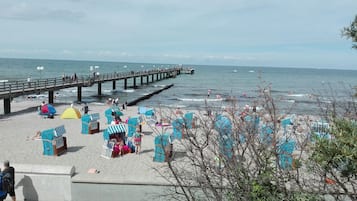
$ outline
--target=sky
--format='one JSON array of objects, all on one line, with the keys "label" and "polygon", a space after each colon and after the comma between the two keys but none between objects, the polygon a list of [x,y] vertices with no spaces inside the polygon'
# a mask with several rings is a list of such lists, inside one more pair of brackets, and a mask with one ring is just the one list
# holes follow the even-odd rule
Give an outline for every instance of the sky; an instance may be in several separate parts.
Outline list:
[{"label": "sky", "polygon": [[357,13],[357,0],[351,0],[62,0],[58,1],[40,0],[0,0],[0,58],[29,58],[109,61],[181,64],[293,67],[349,69],[357,70],[357,50],[352,48],[352,40],[341,37],[341,29],[350,25]]}]

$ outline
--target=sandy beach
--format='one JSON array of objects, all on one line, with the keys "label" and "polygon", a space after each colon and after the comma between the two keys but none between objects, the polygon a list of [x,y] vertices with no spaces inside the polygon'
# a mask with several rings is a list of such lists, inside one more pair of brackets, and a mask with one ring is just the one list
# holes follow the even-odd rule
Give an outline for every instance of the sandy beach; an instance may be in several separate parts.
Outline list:
[{"label": "sandy beach", "polygon": [[[97,103],[89,104],[89,113],[100,113],[100,128],[101,132],[91,135],[87,135],[81,134],[81,119],[61,119],[60,114],[71,105],[63,104],[54,104],[58,114],[52,119],[42,118],[37,112],[37,108],[38,102],[30,101],[12,103],[12,110],[13,114],[1,117],[0,121],[1,133],[0,137],[1,147],[1,160],[9,159],[13,164],[30,164],[51,165],[74,166],[76,172],[72,180],[75,181],[88,181],[102,183],[148,184],[164,184],[167,182],[152,169],[164,165],[161,163],[153,162],[154,150],[154,138],[156,134],[152,132],[149,126],[143,124],[143,131],[144,135],[142,143],[142,150],[141,154],[137,155],[135,153],[127,154],[121,157],[109,159],[101,157],[103,141],[103,130],[107,128],[106,119],[103,112],[110,107],[103,103]],[[35,135],[37,131],[42,131],[47,129],[54,128],[63,124],[66,130],[67,144],[68,148],[67,152],[59,156],[47,156],[43,155],[43,148],[41,140],[31,140],[31,137]],[[133,117],[137,116],[138,106],[132,106],[123,111],[124,115],[121,119],[125,120],[129,116]],[[91,174],[87,173],[90,168],[94,168],[98,170],[99,174]],[[81,109],[82,105],[75,105],[73,106]]]}]

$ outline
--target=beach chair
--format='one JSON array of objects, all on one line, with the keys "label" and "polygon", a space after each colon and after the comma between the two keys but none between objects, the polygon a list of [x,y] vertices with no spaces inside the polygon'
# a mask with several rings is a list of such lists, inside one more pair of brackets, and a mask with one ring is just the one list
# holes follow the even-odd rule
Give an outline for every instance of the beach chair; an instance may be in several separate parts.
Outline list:
[{"label": "beach chair", "polygon": [[188,112],[184,114],[184,118],[185,126],[186,128],[191,129],[195,127],[194,124],[193,118],[194,114],[193,112]]},{"label": "beach chair", "polygon": [[317,122],[313,122],[311,127],[313,136],[312,136],[311,140],[310,138],[311,142],[314,142],[315,140],[315,138],[320,139],[331,139],[331,135],[327,132],[329,132],[329,123],[328,123],[325,121],[315,121]]},{"label": "beach chair", "polygon": [[115,114],[117,116],[123,116],[123,114],[119,107],[112,107],[106,110],[105,111],[104,113],[107,120],[107,124],[110,124],[114,119]]},{"label": "beach chair", "polygon": [[273,131],[272,126],[266,125],[262,125],[260,133],[260,142],[267,145],[271,145],[272,143],[272,139],[273,141],[272,137]]},{"label": "beach chair", "polygon": [[161,134],[155,137],[154,142],[155,144],[155,148],[153,161],[156,162],[166,162],[172,158],[173,146],[173,145],[171,142],[171,138],[170,134],[166,133],[165,134]]},{"label": "beach chair", "polygon": [[227,158],[228,159],[232,159],[233,155],[233,142],[231,134],[232,134],[232,124],[229,118],[225,116],[221,115],[218,115],[216,118],[215,124],[215,128],[219,133],[219,139],[220,154]]},{"label": "beach chair", "polygon": [[112,110],[111,109],[107,109],[107,111],[106,109],[104,114],[107,120],[107,124],[110,124],[113,120]]},{"label": "beach chair", "polygon": [[41,137],[43,144],[43,155],[46,155],[57,156],[67,151],[67,142],[66,137],[63,136],[66,132],[64,125],[62,125],[55,128],[45,130],[41,132]]},{"label": "beach chair", "polygon": [[141,121],[146,123],[147,124],[151,126],[156,126],[154,125],[158,122],[157,121],[154,110],[153,109],[149,109],[147,110],[140,116],[142,119]]},{"label": "beach chair", "polygon": [[292,154],[295,148],[295,146],[296,142],[293,140],[283,140],[278,146],[278,151],[277,149],[279,161],[279,167],[282,169],[291,169],[293,164],[293,158]]},{"label": "beach chair", "polygon": [[100,119],[99,113],[96,113],[92,114],[86,114],[81,117],[82,124],[82,128],[81,133],[84,134],[91,134],[98,133],[100,129],[100,124],[98,120]]},{"label": "beach chair", "polygon": [[251,137],[254,137],[249,135],[256,135],[259,133],[258,129],[259,127],[260,119],[258,116],[254,115],[247,115],[243,117],[243,121],[245,126],[245,131],[244,133],[240,133],[239,136],[240,143],[245,143],[248,137],[248,139]]},{"label": "beach chair", "polygon": [[[102,151],[101,156],[108,159],[116,156],[113,151],[113,150],[115,143],[115,141],[123,140],[124,142],[126,141],[125,136],[126,130],[126,126],[123,124],[118,124],[114,125],[110,125],[105,131],[104,129],[103,136],[104,142],[102,146]],[[114,140],[111,139],[116,139]]]},{"label": "beach chair", "polygon": [[184,123],[184,119],[180,118],[177,119],[172,122],[173,134],[173,140],[177,139],[180,140],[184,138],[184,130],[183,132],[185,121]]},{"label": "beach chair", "polygon": [[133,118],[129,118],[128,121],[128,134],[127,132],[128,137],[132,137],[135,132],[136,132],[136,129],[138,126],[141,133],[141,128],[140,121],[139,117],[131,117]]},{"label": "beach chair", "polygon": [[293,121],[292,118],[286,118],[281,121],[282,128],[283,126],[284,134],[283,132],[284,136],[285,136],[287,132],[287,129],[288,127],[293,125]]}]

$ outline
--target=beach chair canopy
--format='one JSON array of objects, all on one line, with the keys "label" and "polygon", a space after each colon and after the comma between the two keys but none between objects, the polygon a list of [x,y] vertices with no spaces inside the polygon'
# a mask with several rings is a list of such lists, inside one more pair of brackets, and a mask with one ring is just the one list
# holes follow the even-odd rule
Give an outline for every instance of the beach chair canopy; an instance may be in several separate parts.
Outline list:
[{"label": "beach chair canopy", "polygon": [[101,118],[100,117],[99,113],[92,113],[94,114],[90,114],[90,117],[91,121],[97,121]]},{"label": "beach chair canopy", "polygon": [[66,133],[66,131],[64,125],[63,125],[56,127],[54,130],[54,136],[56,137],[60,137]]},{"label": "beach chair canopy", "polygon": [[153,109],[149,109],[151,110],[148,110],[145,112],[145,116],[154,116],[154,110]]},{"label": "beach chair canopy", "polygon": [[69,108],[68,108],[62,113],[60,118],[63,119],[77,119],[81,118],[81,114],[79,110],[76,108],[71,107]]},{"label": "beach chair canopy", "polygon": [[50,104],[46,104],[42,106],[41,109],[41,114],[50,114],[52,115],[56,113],[56,111],[54,107]]},{"label": "beach chair canopy", "polygon": [[221,135],[227,135],[231,134],[232,130],[232,125],[230,119],[227,117],[222,115],[218,115],[216,118],[215,124],[215,128],[220,134]]},{"label": "beach chair canopy", "polygon": [[107,130],[109,134],[120,133],[124,133],[126,132],[126,128],[124,124],[119,124],[115,125],[112,125],[107,128]]},{"label": "beach chair canopy", "polygon": [[114,115],[118,116],[122,116],[124,115],[122,111],[119,111],[121,110],[117,107],[114,107],[110,108],[105,111],[105,115],[108,116],[112,116],[112,113],[114,113]]},{"label": "beach chair canopy", "polygon": [[153,108],[143,107],[142,106],[138,108],[138,112],[139,114],[143,114],[149,116],[154,114]]}]

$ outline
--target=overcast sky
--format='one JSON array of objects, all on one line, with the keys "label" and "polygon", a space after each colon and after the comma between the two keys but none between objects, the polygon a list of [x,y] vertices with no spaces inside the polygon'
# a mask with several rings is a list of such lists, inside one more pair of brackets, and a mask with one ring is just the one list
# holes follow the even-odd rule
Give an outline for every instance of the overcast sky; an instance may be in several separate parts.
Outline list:
[{"label": "overcast sky", "polygon": [[357,0],[60,0],[56,1],[42,0],[0,0],[0,57],[89,60],[186,64],[214,64],[248,66],[307,67],[325,68],[357,69],[357,50],[351,49],[352,41],[341,37],[341,30],[352,22],[357,12]]}]

